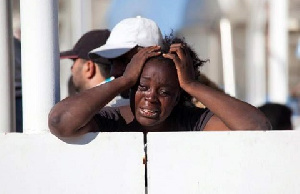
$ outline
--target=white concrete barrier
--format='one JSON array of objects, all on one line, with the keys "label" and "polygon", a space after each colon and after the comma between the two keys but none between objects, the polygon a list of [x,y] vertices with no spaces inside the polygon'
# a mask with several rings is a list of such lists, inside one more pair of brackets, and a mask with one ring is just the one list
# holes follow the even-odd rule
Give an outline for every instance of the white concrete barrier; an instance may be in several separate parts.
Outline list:
[{"label": "white concrete barrier", "polygon": [[287,193],[292,194],[300,193],[300,131],[275,131],[261,132],[208,132],[152,133],[148,134],[147,148],[148,162],[148,194],[168,193],[175,194],[191,194],[195,193],[214,194],[277,194]]},{"label": "white concrete barrier", "polygon": [[92,193],[115,194],[141,194],[145,193],[145,178],[143,160],[144,155],[143,142],[143,133],[91,133],[76,139],[60,140],[51,134],[47,133],[43,134],[18,134],[14,133],[6,134],[1,133],[0,136],[0,194],[18,194],[22,193],[39,194],[75,194]]},{"label": "white concrete barrier", "polygon": [[[191,194],[195,193],[216,194],[224,193],[237,194],[265,194],[300,193],[300,131],[275,131],[261,132],[188,132],[166,133],[149,133],[147,138],[148,170],[148,194],[163,194],[167,193],[176,194]],[[61,140],[49,133],[37,134],[19,134],[13,133],[5,134],[1,133],[0,138],[0,194],[17,194],[21,193],[40,194],[72,194],[76,193],[131,194],[145,194],[145,166],[143,165],[144,149],[142,133],[90,133],[79,138],[65,139]]]}]

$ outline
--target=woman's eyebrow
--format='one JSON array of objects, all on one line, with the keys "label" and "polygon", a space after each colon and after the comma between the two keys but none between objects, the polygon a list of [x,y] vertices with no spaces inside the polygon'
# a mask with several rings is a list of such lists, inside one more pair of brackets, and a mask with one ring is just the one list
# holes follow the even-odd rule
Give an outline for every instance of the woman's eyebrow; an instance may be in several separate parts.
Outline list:
[{"label": "woman's eyebrow", "polygon": [[139,79],[143,80],[141,79],[149,80],[152,78],[149,76],[143,76]]}]

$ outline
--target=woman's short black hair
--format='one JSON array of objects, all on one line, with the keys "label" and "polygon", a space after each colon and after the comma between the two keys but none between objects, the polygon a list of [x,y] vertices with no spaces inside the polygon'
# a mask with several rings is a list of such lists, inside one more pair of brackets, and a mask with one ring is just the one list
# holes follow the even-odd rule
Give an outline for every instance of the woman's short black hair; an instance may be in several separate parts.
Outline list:
[{"label": "woman's short black hair", "polygon": [[[192,57],[194,70],[195,72],[195,79],[198,80],[199,80],[200,74],[200,67],[204,65],[208,60],[203,60],[199,58],[197,54],[191,46],[187,44],[184,37],[180,38],[181,37],[176,37],[172,31],[171,34],[167,36],[167,34],[164,38],[162,44],[162,49],[161,49],[163,53],[168,53],[172,44],[179,43],[184,44],[187,52],[189,52],[190,56]],[[178,104],[179,105],[195,106],[192,102],[192,98],[188,93],[183,90],[182,91],[180,100]]]},{"label": "woman's short black hair", "polygon": [[175,36],[173,32],[171,32],[170,35],[166,35],[163,40],[162,45],[162,52],[169,52],[169,50],[172,44],[180,43],[185,45],[186,48],[192,58],[193,62],[194,69],[196,74],[196,78],[198,78],[200,75],[200,70],[199,68],[205,64],[208,60],[203,60],[199,58],[197,54],[192,47],[188,44],[186,42],[184,37],[179,37]]}]

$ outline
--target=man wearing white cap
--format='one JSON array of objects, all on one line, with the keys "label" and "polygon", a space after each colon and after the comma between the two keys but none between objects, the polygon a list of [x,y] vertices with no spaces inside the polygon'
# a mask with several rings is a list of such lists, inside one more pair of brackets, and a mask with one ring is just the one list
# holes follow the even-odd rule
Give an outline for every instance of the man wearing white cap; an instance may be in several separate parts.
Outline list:
[{"label": "man wearing white cap", "polygon": [[[81,92],[107,82],[111,81],[114,78],[109,77],[110,67],[110,62],[107,58],[99,57],[94,60],[89,60],[88,53],[92,50],[104,44],[109,36],[110,31],[106,29],[99,29],[95,30],[92,30],[84,34],[77,42],[72,49],[65,51],[60,53],[60,59],[73,59],[73,64],[71,68],[72,76],[72,81],[74,88],[77,92]],[[118,96],[108,103],[107,106],[119,106],[126,105],[130,102],[126,99],[124,99]]]},{"label": "man wearing white cap", "polygon": [[127,65],[135,54],[144,47],[154,46],[157,45],[161,45],[162,39],[162,35],[160,30],[157,24],[153,21],[149,19],[138,16],[134,18],[128,18],[123,20],[116,25],[112,30],[110,35],[105,44],[93,50],[89,54],[90,59],[95,59],[101,57],[109,59],[112,61],[111,71],[110,72],[111,76],[118,77],[122,76],[125,69]]}]

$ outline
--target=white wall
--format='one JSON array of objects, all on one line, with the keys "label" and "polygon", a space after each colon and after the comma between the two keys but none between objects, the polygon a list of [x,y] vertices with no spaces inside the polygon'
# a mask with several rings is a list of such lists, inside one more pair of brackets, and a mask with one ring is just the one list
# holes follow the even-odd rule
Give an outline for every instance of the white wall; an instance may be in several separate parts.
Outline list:
[{"label": "white wall", "polygon": [[82,138],[69,140],[67,143],[48,133],[42,134],[0,134],[0,194],[18,194],[22,193],[35,194],[75,194],[92,193],[115,194],[143,194],[145,190],[143,156],[144,156],[143,145],[143,135],[136,133],[125,134],[115,133],[88,134]]},{"label": "white wall", "polygon": [[[180,194],[186,193],[223,194],[265,194],[300,193],[300,154],[299,150],[300,144],[300,131],[261,131],[257,132],[188,132],[166,133],[148,133],[148,194],[159,194],[163,193]],[[143,133],[91,133],[79,138],[61,140],[48,133],[40,134],[19,134],[13,133],[5,134],[1,133],[0,138],[0,194],[38,193],[49,194],[99,193],[110,194],[141,194],[145,193],[144,171],[145,167],[142,162],[144,156]]]},{"label": "white wall", "polygon": [[148,184],[149,190],[148,194],[166,193],[179,194],[185,193],[223,194],[265,194],[300,193],[300,154],[299,150],[300,144],[300,131],[271,131],[265,132],[262,131],[258,132],[228,132],[172,133],[150,134],[148,137]]}]

